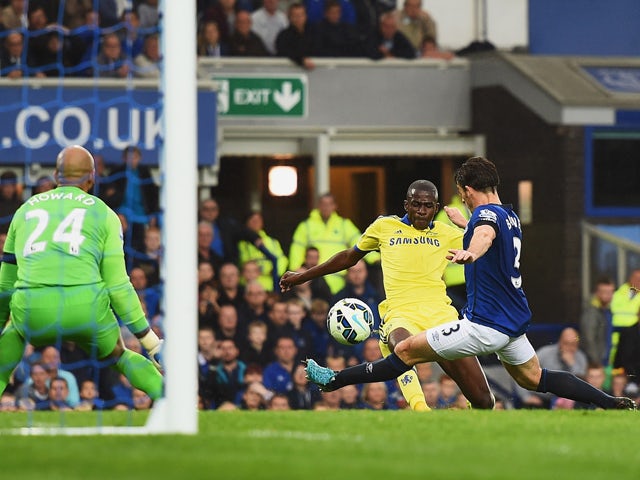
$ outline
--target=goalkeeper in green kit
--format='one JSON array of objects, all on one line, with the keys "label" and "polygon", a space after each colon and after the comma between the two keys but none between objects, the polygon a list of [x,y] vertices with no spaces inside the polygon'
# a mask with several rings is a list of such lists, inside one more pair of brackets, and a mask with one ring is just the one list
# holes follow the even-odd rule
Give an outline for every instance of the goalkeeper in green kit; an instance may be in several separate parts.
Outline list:
[{"label": "goalkeeper in green kit", "polygon": [[[20,361],[27,342],[37,346],[57,344],[64,340],[74,341],[93,358],[114,363],[115,368],[126,376],[134,387],[144,391],[154,400],[163,394],[163,381],[158,360],[162,342],[150,328],[125,268],[121,223],[116,214],[100,199],[88,193],[94,184],[95,166],[93,156],[80,145],[63,148],[57,157],[55,175],[58,188],[31,196],[16,212],[10,225],[0,269],[0,327],[4,325],[0,340],[0,394],[5,390],[13,370]],[[113,310],[140,342],[152,360],[125,348]]]}]

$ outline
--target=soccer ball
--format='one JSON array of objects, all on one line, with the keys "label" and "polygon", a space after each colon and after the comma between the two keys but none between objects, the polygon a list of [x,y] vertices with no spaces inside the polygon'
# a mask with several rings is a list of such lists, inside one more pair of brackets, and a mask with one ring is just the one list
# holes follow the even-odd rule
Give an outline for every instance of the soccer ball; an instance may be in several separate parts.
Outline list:
[{"label": "soccer ball", "polygon": [[327,320],[327,329],[334,339],[340,343],[346,345],[353,345],[364,341],[370,336],[374,320],[373,313],[367,304],[360,300],[355,298],[344,298],[335,303],[328,313]]}]

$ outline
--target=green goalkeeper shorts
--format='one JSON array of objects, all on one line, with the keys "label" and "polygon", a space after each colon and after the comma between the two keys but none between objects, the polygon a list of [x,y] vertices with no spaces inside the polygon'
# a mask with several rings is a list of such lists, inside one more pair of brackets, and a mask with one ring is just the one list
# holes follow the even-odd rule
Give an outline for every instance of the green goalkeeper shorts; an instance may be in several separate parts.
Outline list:
[{"label": "green goalkeeper shorts", "polygon": [[35,346],[54,345],[64,340],[77,342],[91,357],[102,359],[112,353],[120,335],[119,325],[110,307],[109,296],[103,284],[91,284],[93,285],[47,287],[18,289],[13,293],[10,306],[13,326],[23,337],[28,342]]}]

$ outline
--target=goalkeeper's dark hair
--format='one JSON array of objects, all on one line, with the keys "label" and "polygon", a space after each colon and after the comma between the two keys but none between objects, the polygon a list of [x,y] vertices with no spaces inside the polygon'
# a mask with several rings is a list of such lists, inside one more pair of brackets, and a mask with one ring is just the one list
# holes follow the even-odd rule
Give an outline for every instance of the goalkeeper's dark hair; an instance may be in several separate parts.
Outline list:
[{"label": "goalkeeper's dark hair", "polygon": [[491,192],[495,193],[500,182],[499,176],[495,164],[489,160],[480,156],[468,158],[456,172],[454,177],[456,184],[461,187],[469,186],[475,190],[482,192]]}]

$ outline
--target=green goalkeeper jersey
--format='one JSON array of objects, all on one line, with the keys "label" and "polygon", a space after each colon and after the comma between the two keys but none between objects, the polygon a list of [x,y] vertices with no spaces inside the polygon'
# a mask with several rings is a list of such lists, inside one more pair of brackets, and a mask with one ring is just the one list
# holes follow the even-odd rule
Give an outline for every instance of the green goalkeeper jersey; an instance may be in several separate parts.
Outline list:
[{"label": "green goalkeeper jersey", "polygon": [[18,289],[57,286],[64,287],[104,283],[109,295],[112,307],[126,325],[136,324],[133,331],[140,329],[146,322],[138,299],[127,275],[124,260],[122,228],[119,218],[101,199],[73,186],[61,186],[53,190],[37,194],[28,199],[16,212],[10,225],[4,249],[5,263],[14,255],[17,266],[16,279],[6,277],[11,273],[3,268],[0,281],[5,287],[10,280],[15,280],[14,287]]}]

